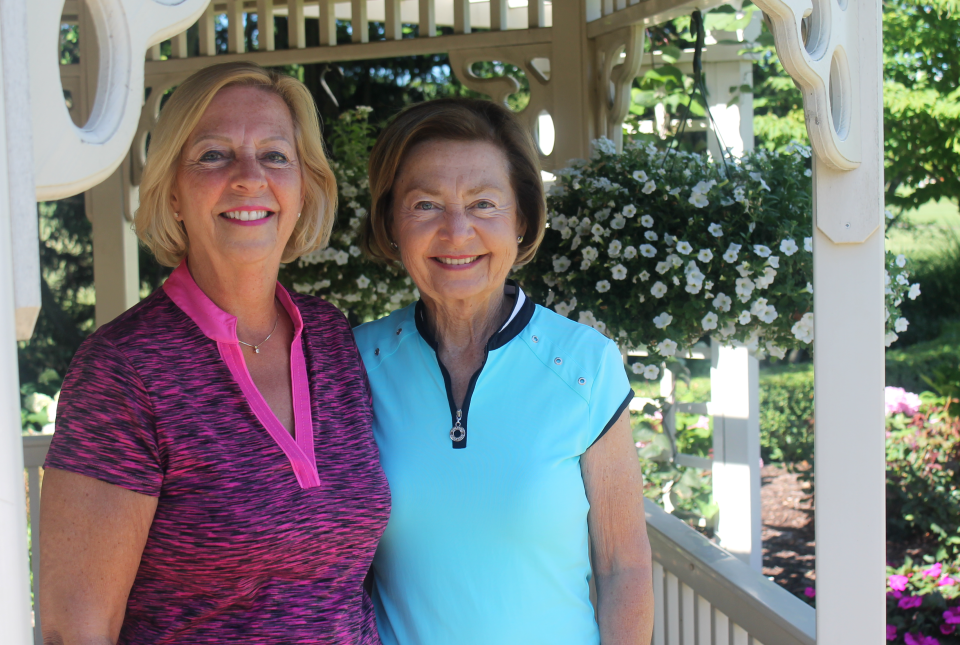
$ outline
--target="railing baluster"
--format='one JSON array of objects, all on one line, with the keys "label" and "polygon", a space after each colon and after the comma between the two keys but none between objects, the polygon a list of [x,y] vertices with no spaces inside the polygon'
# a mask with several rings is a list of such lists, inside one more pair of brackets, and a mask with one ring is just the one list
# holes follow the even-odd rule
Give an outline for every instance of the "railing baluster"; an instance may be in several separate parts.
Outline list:
[{"label": "railing baluster", "polygon": [[146,60],[153,61],[157,61],[161,60],[161,43],[157,43],[147,49],[146,54]]},{"label": "railing baluster", "polygon": [[743,628],[738,625],[734,623],[732,631],[733,631],[732,645],[749,645],[749,635]]},{"label": "railing baluster", "polygon": [[435,0],[419,0],[419,37],[432,37],[436,36]]},{"label": "railing baluster", "polygon": [[258,51],[275,51],[274,15],[274,0],[257,0]]},{"label": "railing baluster", "polygon": [[214,15],[213,4],[211,1],[198,21],[198,28],[199,52],[201,56],[212,56],[216,54],[216,44]]},{"label": "railing baluster", "polygon": [[704,597],[697,595],[697,632],[696,645],[713,645],[711,624],[712,610],[711,604]]},{"label": "railing baluster", "polygon": [[302,49],[306,47],[305,21],[304,14],[304,0],[287,0],[288,20],[288,38],[289,48],[294,49]]},{"label": "railing baluster", "polygon": [[682,584],[681,589],[681,639],[682,645],[696,645],[695,640],[695,594],[693,589],[686,584]]},{"label": "railing baluster", "polygon": [[386,40],[402,40],[402,26],[400,0],[385,0],[385,34]]},{"label": "railing baluster", "polygon": [[333,46],[337,45],[335,7],[333,0],[319,0],[319,27],[320,31],[319,40],[321,46]]},{"label": "railing baluster", "polygon": [[606,16],[614,12],[614,0],[601,0],[602,8],[601,8],[603,16]]},{"label": "railing baluster", "polygon": [[243,8],[243,0],[227,0],[228,42],[228,53],[245,53],[245,34],[243,18],[244,13]]},{"label": "railing baluster", "polygon": [[728,617],[722,612],[715,609],[714,618],[714,645],[730,645],[730,627]]},{"label": "railing baluster", "polygon": [[653,561],[653,578],[654,610],[654,629],[652,645],[665,645],[665,625],[666,615],[664,603],[664,570],[662,566],[659,562]]},{"label": "railing baluster", "polygon": [[[469,0],[454,0],[454,32],[458,34],[466,34],[471,33],[471,25],[470,4]],[[529,0],[532,2],[535,0]]]},{"label": "railing baluster", "polygon": [[171,57],[181,59],[189,56],[187,33],[184,31],[174,36],[171,40]]},{"label": "railing baluster", "polygon": [[490,12],[490,27],[491,31],[507,30],[507,0],[489,0]]},{"label": "railing baluster", "polygon": [[369,42],[369,31],[367,15],[367,0],[351,0],[351,21],[352,43],[365,43]]},{"label": "railing baluster", "polygon": [[668,571],[666,574],[666,587],[665,591],[667,620],[666,619],[667,645],[681,645],[680,640],[679,626],[680,622],[680,597],[679,582],[676,576]]},{"label": "railing baluster", "polygon": [[528,28],[541,28],[546,26],[545,4],[543,0],[528,0]]}]

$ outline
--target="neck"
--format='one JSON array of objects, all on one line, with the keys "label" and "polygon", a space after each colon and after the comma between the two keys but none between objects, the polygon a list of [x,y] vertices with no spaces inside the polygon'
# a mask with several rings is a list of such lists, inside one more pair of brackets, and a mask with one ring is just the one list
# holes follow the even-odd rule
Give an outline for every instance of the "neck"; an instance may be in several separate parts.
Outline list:
[{"label": "neck", "polygon": [[245,340],[249,338],[259,339],[271,332],[277,320],[278,310],[275,304],[276,284],[279,266],[264,262],[251,264],[226,266],[200,254],[191,254],[188,258],[188,268],[198,287],[222,310],[236,317],[238,338]]},{"label": "neck", "polygon": [[427,321],[440,347],[446,350],[456,350],[485,345],[489,339],[502,325],[509,309],[509,300],[501,288],[488,295],[468,300],[444,301],[423,295],[422,298],[426,309]]}]

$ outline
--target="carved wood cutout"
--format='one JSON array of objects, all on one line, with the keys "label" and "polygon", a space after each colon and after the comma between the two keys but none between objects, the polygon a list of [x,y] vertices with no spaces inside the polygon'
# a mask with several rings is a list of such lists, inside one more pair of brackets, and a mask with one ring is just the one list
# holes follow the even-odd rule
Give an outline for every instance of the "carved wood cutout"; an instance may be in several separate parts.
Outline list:
[{"label": "carved wood cutout", "polygon": [[596,90],[598,94],[597,133],[613,140],[618,150],[622,149],[622,124],[629,110],[632,83],[640,71],[643,52],[645,31],[642,25],[636,24],[595,38],[595,47],[597,78]]}]

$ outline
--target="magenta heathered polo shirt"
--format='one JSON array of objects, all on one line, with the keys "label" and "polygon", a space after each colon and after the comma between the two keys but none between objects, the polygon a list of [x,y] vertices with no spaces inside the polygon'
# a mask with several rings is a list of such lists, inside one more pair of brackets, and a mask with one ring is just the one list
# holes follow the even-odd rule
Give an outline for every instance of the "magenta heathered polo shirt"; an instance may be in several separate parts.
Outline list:
[{"label": "magenta heathered polo shirt", "polygon": [[379,644],[371,602],[362,585],[389,515],[390,494],[372,434],[369,385],[346,319],[335,307],[315,297],[290,294],[278,284],[277,296],[296,326],[291,351],[296,439],[283,428],[253,384],[236,338],[236,319],[215,306],[195,284],[183,263],[157,292],[86,339],[74,358],[62,387],[54,437],[44,466],[75,472],[158,498],[158,506],[128,603],[119,643],[278,643]]}]

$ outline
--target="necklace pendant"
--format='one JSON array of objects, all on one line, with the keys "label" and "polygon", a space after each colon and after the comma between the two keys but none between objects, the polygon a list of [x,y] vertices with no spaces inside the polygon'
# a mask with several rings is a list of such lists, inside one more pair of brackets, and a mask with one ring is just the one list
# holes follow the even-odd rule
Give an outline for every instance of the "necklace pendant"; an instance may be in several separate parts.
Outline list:
[{"label": "necklace pendant", "polygon": [[259,354],[260,352],[259,346],[254,346],[254,350],[256,354]]}]

